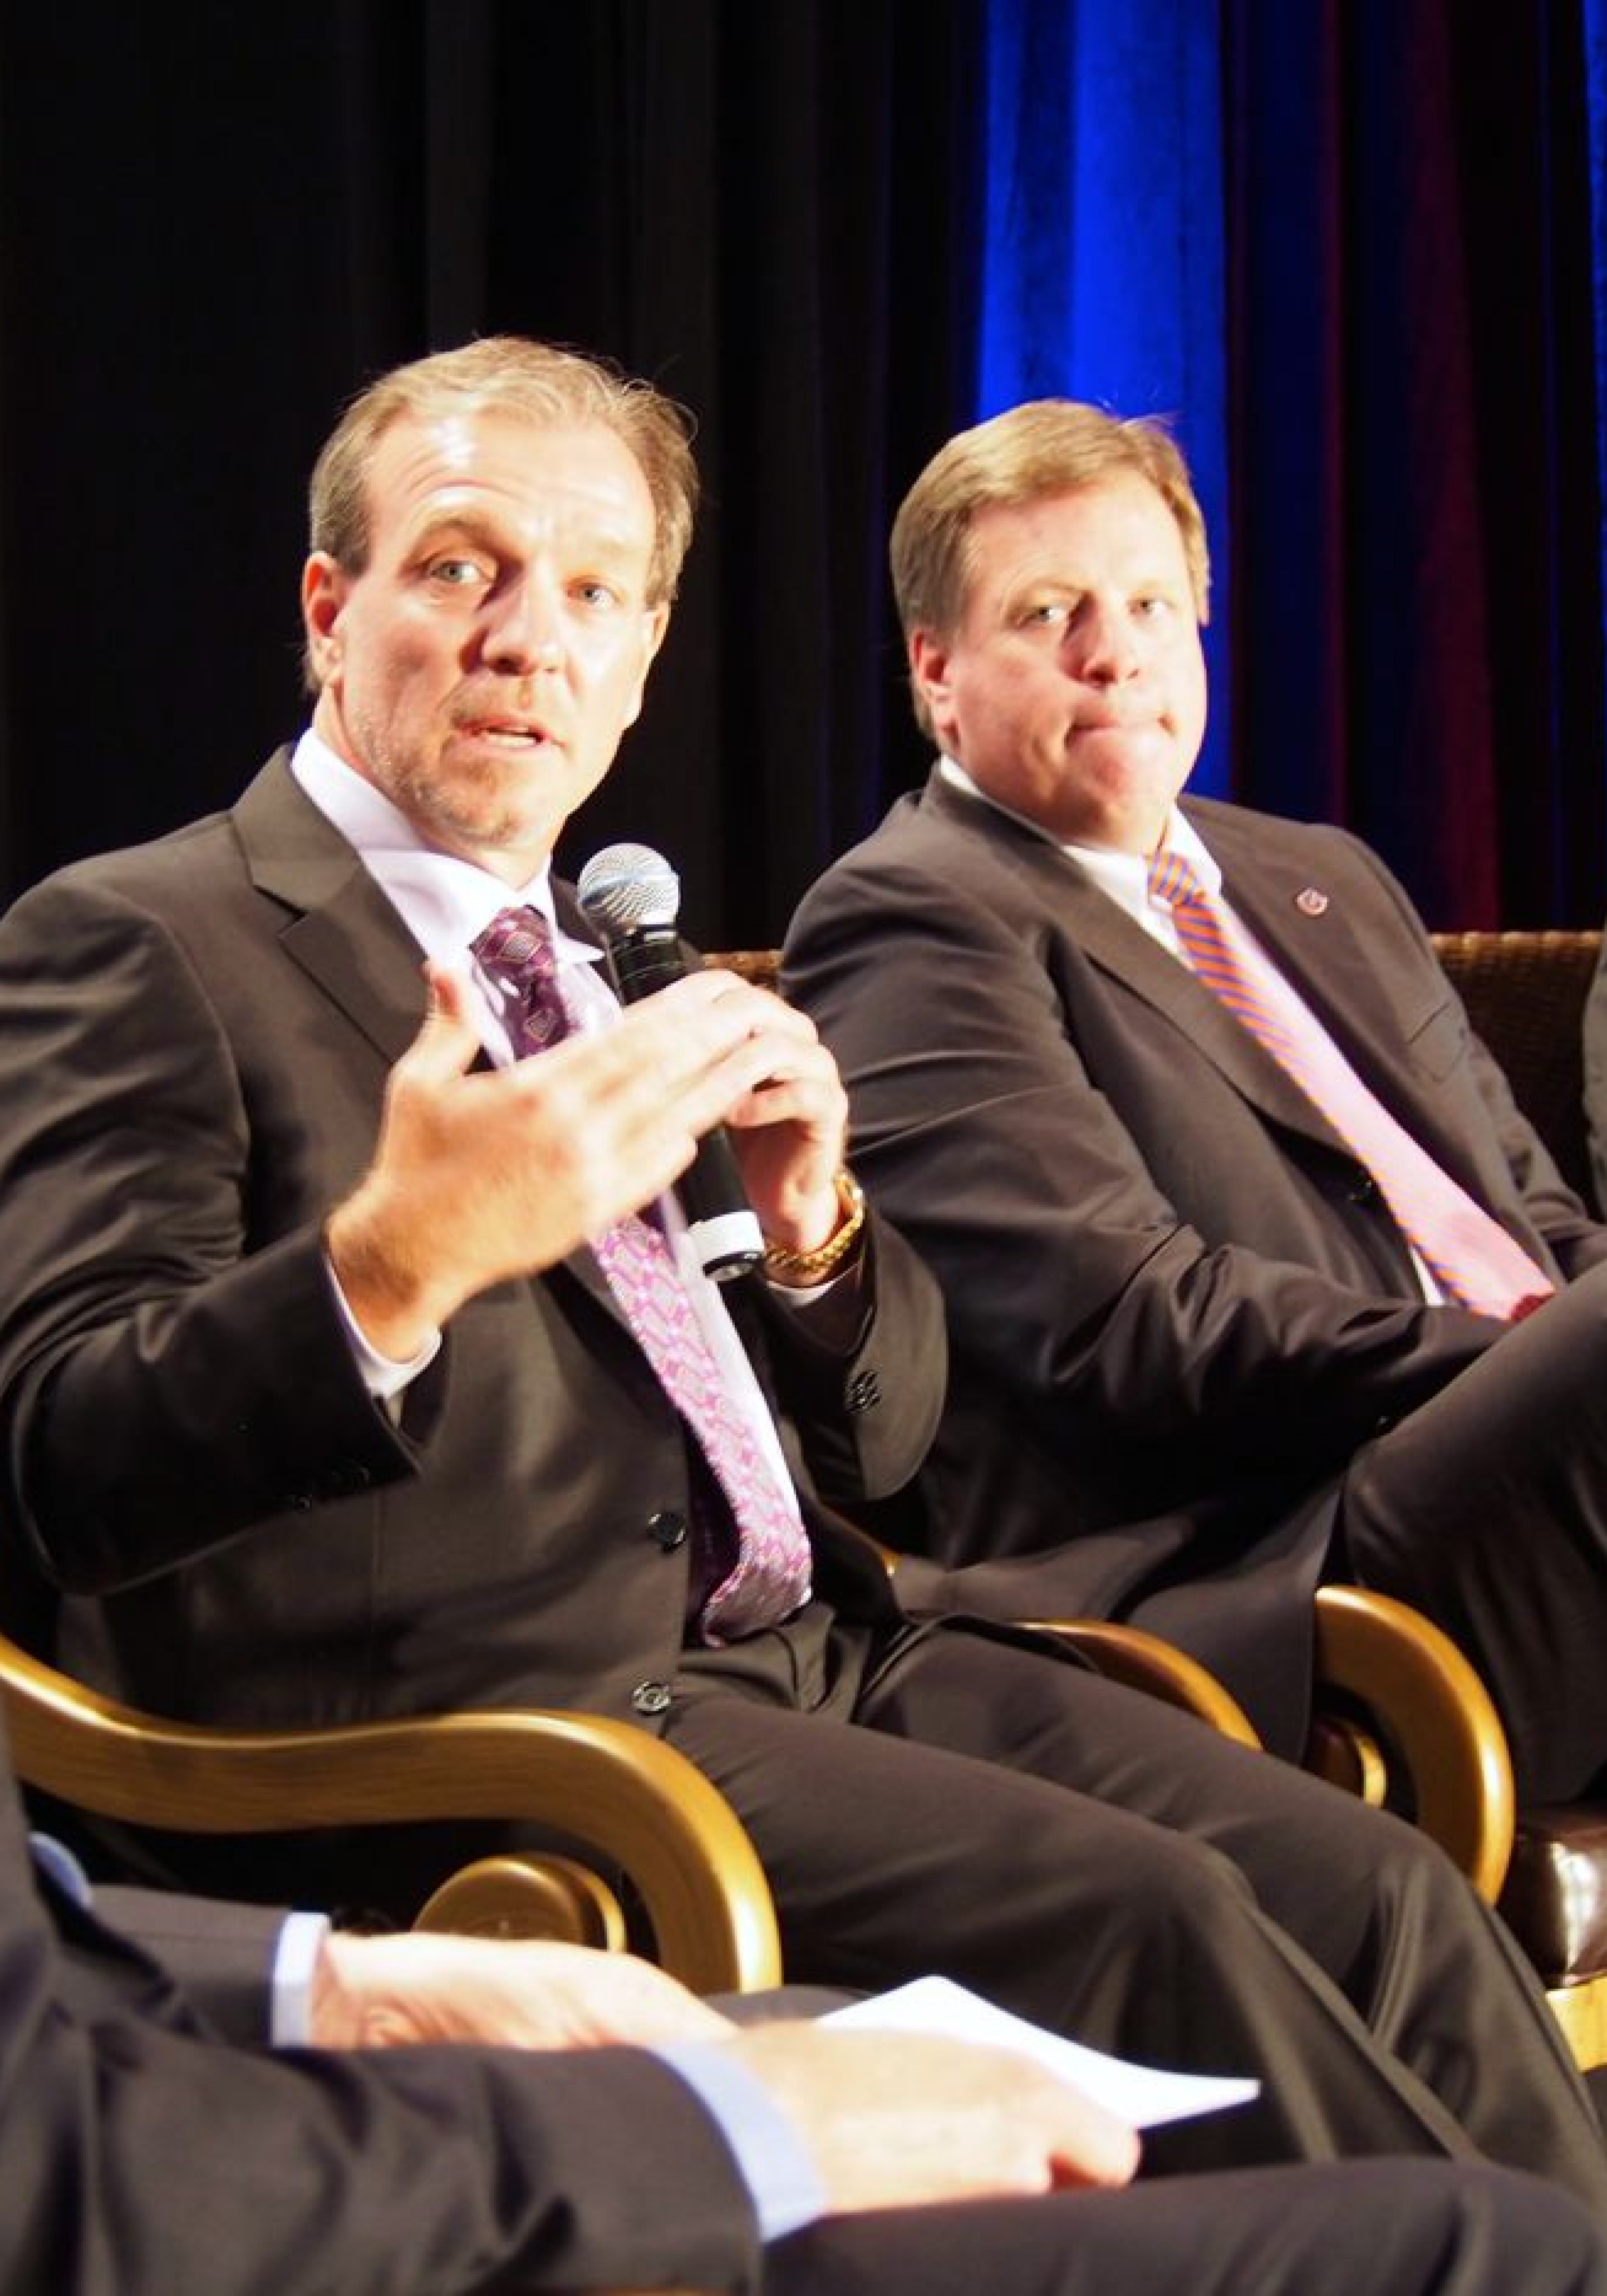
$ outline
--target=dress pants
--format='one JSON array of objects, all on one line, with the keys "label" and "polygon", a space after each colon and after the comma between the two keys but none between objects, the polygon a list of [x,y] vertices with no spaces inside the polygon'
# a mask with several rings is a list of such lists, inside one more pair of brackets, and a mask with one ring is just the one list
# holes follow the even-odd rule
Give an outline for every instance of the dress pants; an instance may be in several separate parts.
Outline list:
[{"label": "dress pants", "polygon": [[882,2296],[1601,2296],[1607,2286],[1607,2237],[1551,2187],[1490,2168],[1397,2162],[1349,2162],[1330,2169],[1252,2171],[1100,2193],[837,2219],[783,2241],[767,2256],[766,2296],[818,2296],[822,2289],[874,2292]]},{"label": "dress pants", "polygon": [[796,1628],[690,1659],[678,1681],[668,1735],[730,1798],[757,1844],[776,1898],[789,1978],[873,1991],[925,1971],[942,1972],[1048,2028],[1141,2062],[1261,2079],[1258,2103],[1152,2133],[1145,2158],[1157,2169],[1389,2153],[1483,2154],[1559,2178],[1607,2221],[1607,2154],[1591,2106],[1531,1972],[1494,1915],[1428,1839],[1273,1758],[1236,1747],[1201,1723],[1039,1648],[953,1623],[905,1638],[889,1652],[837,1626],[812,1651]]},{"label": "dress pants", "polygon": [[1412,1603],[1447,1631],[1484,1677],[1508,1733],[1520,1800],[1535,1802],[1578,1799],[1607,1764],[1607,1266],[1594,1268],[1509,1331],[1447,1386],[1357,1454],[1345,1480],[1341,1521],[1345,1570],[1362,1583]]}]

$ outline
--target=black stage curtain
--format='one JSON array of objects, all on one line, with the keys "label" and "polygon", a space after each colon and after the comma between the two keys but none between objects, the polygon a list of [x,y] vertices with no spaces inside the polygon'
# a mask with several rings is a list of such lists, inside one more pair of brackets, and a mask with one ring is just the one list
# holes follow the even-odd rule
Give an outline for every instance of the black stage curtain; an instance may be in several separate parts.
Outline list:
[{"label": "black stage curtain", "polygon": [[680,607],[642,720],[562,858],[624,835],[660,846],[682,871],[686,928],[710,946],[774,940],[806,883],[922,771],[886,594],[884,535],[902,488],[970,407],[970,122],[977,12],[968,5],[721,6],[713,0],[297,0],[275,7],[167,0],[0,4],[0,814],[5,896],[74,855],[150,835],[229,800],[269,749],[300,725],[296,599],[305,476],[341,401],[374,371],[480,332],[518,331],[610,353],[694,409],[707,502]]},{"label": "black stage curtain", "polygon": [[1603,711],[1602,538],[1587,86],[1579,6],[1522,0],[1499,15],[1443,0],[1226,0],[1234,568],[1234,794],[1273,811],[1345,823],[1379,847],[1438,928],[1598,924],[1607,906],[1607,718]]}]

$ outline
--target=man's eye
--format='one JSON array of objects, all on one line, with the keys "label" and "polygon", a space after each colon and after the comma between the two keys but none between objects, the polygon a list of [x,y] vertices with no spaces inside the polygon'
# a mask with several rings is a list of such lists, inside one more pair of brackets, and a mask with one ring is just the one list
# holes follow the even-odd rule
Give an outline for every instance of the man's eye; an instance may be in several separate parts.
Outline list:
[{"label": "man's eye", "polygon": [[447,586],[468,587],[482,578],[482,570],[478,562],[469,559],[447,557],[431,562],[428,569],[430,578]]},{"label": "man's eye", "polygon": [[582,604],[602,611],[608,611],[619,603],[619,594],[608,584],[600,580],[586,580],[575,585],[573,594]]},{"label": "man's eye", "polygon": [[1069,610],[1064,602],[1040,602],[1027,608],[1022,616],[1024,624],[1037,627],[1054,627],[1061,625],[1067,619]]},{"label": "man's eye", "polygon": [[1135,602],[1135,612],[1140,619],[1159,620],[1168,619],[1174,611],[1173,600],[1164,595],[1143,596]]}]

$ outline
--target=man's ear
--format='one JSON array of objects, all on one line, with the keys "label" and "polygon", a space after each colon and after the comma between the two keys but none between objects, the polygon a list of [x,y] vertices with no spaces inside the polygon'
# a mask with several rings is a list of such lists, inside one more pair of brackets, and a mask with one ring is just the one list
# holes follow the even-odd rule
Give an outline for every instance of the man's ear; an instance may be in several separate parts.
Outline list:
[{"label": "man's ear", "polygon": [[326,552],[314,552],[305,562],[301,585],[301,603],[309,662],[321,685],[326,684],[340,661],[341,648],[339,624],[349,588],[348,578],[336,560]]},{"label": "man's ear", "polygon": [[947,719],[949,693],[949,655],[946,644],[934,631],[919,627],[911,633],[908,643],[908,658],[913,685],[924,701],[934,724],[941,732]]}]

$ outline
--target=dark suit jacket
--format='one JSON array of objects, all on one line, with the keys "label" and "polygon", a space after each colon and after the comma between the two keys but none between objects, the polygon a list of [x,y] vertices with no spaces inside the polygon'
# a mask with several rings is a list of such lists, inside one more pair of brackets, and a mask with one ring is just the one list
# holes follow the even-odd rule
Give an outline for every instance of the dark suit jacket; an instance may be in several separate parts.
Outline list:
[{"label": "dark suit jacket", "polygon": [[[751,2206],[727,2149],[701,2106],[670,2070],[634,2050],[521,2054],[455,2046],[354,2054],[272,2054],[232,2046],[155,1961],[35,1880],[0,1723],[0,2287],[64,2296],[230,2296],[234,2290],[457,2289],[636,2284],[667,2278],[698,2287],[757,2284],[759,2254]],[[263,1950],[271,1921],[259,1911],[177,1903],[140,1909],[165,1944],[199,1931],[213,1980],[232,1956],[235,1993],[254,1985],[261,2019]]]},{"label": "dark suit jacket", "polygon": [[[349,847],[297,790],[281,754],[232,809],[161,841],[74,867],[20,899],[0,926],[0,1417],[10,1474],[4,1596],[27,1632],[74,1673],[164,1712],[268,1725],[349,1721],[399,1710],[539,1702],[653,1720],[677,1662],[688,1597],[690,1469],[681,1426],[619,1316],[591,1254],[582,1250],[540,1281],[504,1283],[463,1308],[394,1425],[363,1390],[325,1276],[319,1225],[371,1154],[388,1069],[412,1039],[423,1010],[420,952]],[[873,1241],[873,1306],[846,1348],[753,1281],[726,1290],[743,1335],[773,1390],[817,1543],[817,1583],[867,1613],[890,1609],[880,1570],[827,1524],[819,1497],[852,1505],[911,1473],[937,1420],[945,1361],[940,1308],[931,1277],[884,1230]]]},{"label": "dark suit jacket", "polygon": [[[942,1282],[953,1347],[950,1402],[926,1477],[922,1538],[947,1574],[908,1574],[910,1594],[1018,1615],[1075,1612],[1138,1618],[1192,1648],[1230,1679],[1277,1744],[1299,1748],[1313,1587],[1330,1541],[1339,1478],[1358,1445],[1437,1390],[1497,1337],[1501,1325],[1421,1301],[1402,1240],[1370,1178],[1279,1068],[1189,972],[1148,938],[1054,845],[934,776],[806,898],[786,945],[785,987],[819,1022],[850,1088],[856,1167]],[[1223,868],[1226,895],[1406,1128],[1549,1269],[1566,1275],[1607,1255],[1607,1237],[1568,1192],[1467,1021],[1403,892],[1352,837],[1201,800],[1186,808]]]}]

